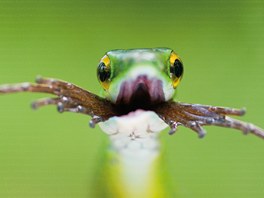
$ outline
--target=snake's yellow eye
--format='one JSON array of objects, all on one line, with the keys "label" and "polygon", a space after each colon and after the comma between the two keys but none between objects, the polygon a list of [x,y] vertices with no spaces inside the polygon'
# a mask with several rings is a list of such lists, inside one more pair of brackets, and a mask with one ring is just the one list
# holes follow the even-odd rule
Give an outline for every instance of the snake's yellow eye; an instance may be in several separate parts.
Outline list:
[{"label": "snake's yellow eye", "polygon": [[179,57],[176,53],[172,51],[169,59],[170,63],[169,72],[170,72],[170,76],[172,80],[172,84],[174,89],[177,87],[183,75],[183,70],[184,72],[183,65],[183,64]]},{"label": "snake's yellow eye", "polygon": [[97,76],[99,81],[104,89],[107,90],[109,88],[110,82],[111,71],[110,64],[110,60],[108,56],[106,54],[101,60],[97,68]]}]

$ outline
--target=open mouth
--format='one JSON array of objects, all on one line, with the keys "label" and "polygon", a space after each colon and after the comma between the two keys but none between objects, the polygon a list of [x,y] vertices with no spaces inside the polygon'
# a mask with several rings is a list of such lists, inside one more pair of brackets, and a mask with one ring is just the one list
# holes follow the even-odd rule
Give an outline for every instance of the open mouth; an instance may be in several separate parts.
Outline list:
[{"label": "open mouth", "polygon": [[145,75],[140,75],[142,76],[138,76],[135,80],[124,81],[121,86],[120,89],[117,99],[116,104],[120,107],[125,111],[130,111],[138,109],[142,109],[146,110],[150,109],[151,106],[165,101],[165,98],[164,93],[162,87],[162,81],[156,78],[152,78],[150,79]]}]

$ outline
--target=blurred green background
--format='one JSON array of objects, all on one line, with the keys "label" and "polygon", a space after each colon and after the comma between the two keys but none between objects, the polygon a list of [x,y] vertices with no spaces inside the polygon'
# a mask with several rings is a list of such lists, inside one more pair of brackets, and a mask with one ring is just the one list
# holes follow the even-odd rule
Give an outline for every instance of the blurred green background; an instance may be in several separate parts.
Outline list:
[{"label": "blurred green background", "polygon": [[[264,48],[264,4],[262,0],[202,1],[173,1],[169,0],[143,1],[139,0],[129,1],[93,1],[45,0],[41,1],[29,0],[0,0],[0,84],[27,81],[33,81],[36,75],[60,78],[77,84],[95,93],[99,93],[99,85],[96,78],[95,71],[98,62],[107,50],[120,48],[165,47],[173,48],[182,58],[185,66],[185,75],[178,91],[178,100],[186,102],[238,107],[247,107],[247,114],[243,119],[264,127],[263,60]],[[57,114],[55,106],[33,111],[29,107],[30,101],[47,95],[39,94],[14,94],[0,97],[0,197],[6,198],[73,197],[78,198],[91,197],[92,187],[96,170],[100,163],[102,148],[107,138],[98,127],[92,130],[88,126],[89,117],[69,113]],[[173,181],[172,186],[178,190],[174,197],[192,198],[217,197],[243,198],[250,197],[264,197],[264,148],[263,141],[251,135],[245,137],[241,133],[233,130],[207,126],[208,135],[201,141],[188,129],[180,128],[176,135],[170,136],[164,131],[161,138],[165,151],[165,161],[168,167],[168,171]]]}]

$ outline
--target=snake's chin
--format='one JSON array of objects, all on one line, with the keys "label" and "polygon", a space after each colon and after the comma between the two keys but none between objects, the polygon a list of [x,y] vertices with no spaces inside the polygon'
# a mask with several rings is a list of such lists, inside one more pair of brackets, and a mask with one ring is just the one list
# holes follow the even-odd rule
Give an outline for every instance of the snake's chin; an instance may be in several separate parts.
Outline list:
[{"label": "snake's chin", "polygon": [[132,111],[125,115],[119,116],[115,116],[104,122],[100,123],[99,124],[99,125],[104,132],[110,135],[114,135],[116,136],[111,136],[111,138],[118,138],[119,136],[123,136],[128,138],[128,139],[148,137],[156,134],[162,130],[167,127],[167,124],[162,120],[160,118],[155,112],[151,111],[138,109],[139,110]]}]

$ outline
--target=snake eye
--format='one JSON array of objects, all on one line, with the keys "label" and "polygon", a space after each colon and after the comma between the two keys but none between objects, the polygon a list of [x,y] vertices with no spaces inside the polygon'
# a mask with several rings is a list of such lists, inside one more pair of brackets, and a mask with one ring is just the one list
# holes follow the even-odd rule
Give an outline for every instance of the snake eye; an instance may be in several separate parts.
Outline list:
[{"label": "snake eye", "polygon": [[169,72],[170,72],[170,76],[172,80],[172,84],[174,89],[177,87],[182,77],[184,69],[183,70],[183,66],[182,62],[179,57],[175,52],[171,52],[170,59],[169,58],[170,63]]},{"label": "snake eye", "polygon": [[105,90],[109,88],[111,72],[110,64],[110,60],[108,56],[106,54],[101,60],[97,68],[97,75],[98,79],[102,86]]}]

